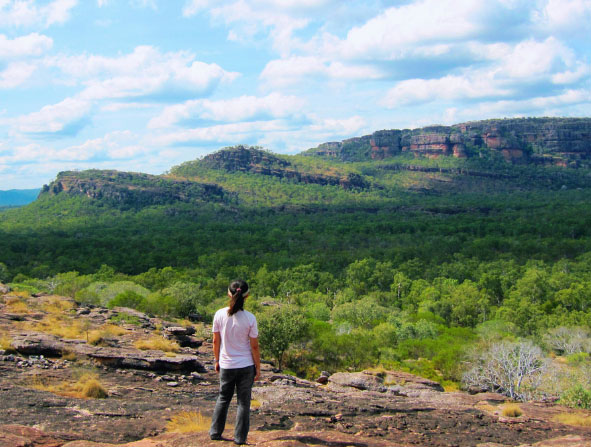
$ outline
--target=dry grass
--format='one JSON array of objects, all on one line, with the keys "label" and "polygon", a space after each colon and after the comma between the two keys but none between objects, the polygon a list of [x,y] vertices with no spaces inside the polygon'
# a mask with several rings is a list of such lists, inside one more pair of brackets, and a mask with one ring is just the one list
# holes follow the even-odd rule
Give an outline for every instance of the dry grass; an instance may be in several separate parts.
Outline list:
[{"label": "dry grass", "polygon": [[128,332],[119,326],[111,324],[104,324],[101,328],[94,330],[89,331],[87,335],[87,343],[94,345],[101,345],[104,341],[110,337],[114,337],[122,335]]},{"label": "dry grass", "polygon": [[5,306],[5,311],[9,313],[22,314],[26,314],[30,312],[30,310],[27,303],[18,298],[14,297],[10,297],[5,300],[6,308]]},{"label": "dry grass", "polygon": [[73,339],[86,339],[86,332],[80,322],[68,317],[56,315],[48,315],[40,321],[36,323],[26,325],[26,329],[52,334],[62,338]]},{"label": "dry grass", "polygon": [[262,402],[255,398],[251,399],[251,408],[256,409],[261,407],[262,406]]},{"label": "dry grass", "polygon": [[183,411],[173,416],[168,424],[167,423],[166,431],[183,433],[206,432],[209,430],[211,423],[211,419],[205,417],[199,412],[193,412]]},{"label": "dry grass", "polygon": [[502,411],[502,415],[506,417],[520,417],[523,413],[523,412],[520,406],[516,404],[507,404],[503,406]]},{"label": "dry grass", "polygon": [[61,314],[69,311],[73,309],[75,305],[72,301],[66,300],[60,297],[54,296],[56,297],[45,297],[44,302],[40,305],[40,309],[48,313],[55,314]]},{"label": "dry grass", "polygon": [[180,346],[175,342],[164,338],[159,336],[155,336],[148,339],[144,339],[138,340],[134,342],[134,346],[138,349],[143,350],[160,350],[166,352],[180,352]]},{"label": "dry grass", "polygon": [[497,408],[494,406],[486,402],[479,402],[479,403],[475,405],[475,408],[481,411],[493,414],[496,410]]},{"label": "dry grass", "polygon": [[12,346],[12,338],[8,335],[4,333],[0,333],[0,349],[9,352],[14,352],[14,348]]},{"label": "dry grass", "polygon": [[591,427],[591,416],[587,414],[581,413],[561,413],[554,417],[553,421],[568,425],[575,426]]},{"label": "dry grass", "polygon": [[108,397],[108,393],[99,380],[97,374],[88,373],[84,373],[75,383],[63,381],[58,383],[53,383],[37,375],[32,378],[32,387],[39,390],[46,391],[63,396],[83,399],[90,398],[104,398]]}]

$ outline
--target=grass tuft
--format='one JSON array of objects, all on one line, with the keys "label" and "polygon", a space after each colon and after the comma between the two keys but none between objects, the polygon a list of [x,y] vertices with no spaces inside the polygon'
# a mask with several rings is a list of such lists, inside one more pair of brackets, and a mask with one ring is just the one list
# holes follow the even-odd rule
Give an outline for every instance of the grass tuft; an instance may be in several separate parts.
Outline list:
[{"label": "grass tuft", "polygon": [[503,407],[502,411],[502,415],[506,417],[520,417],[523,413],[523,412],[520,406],[516,404],[507,404]]},{"label": "grass tuft", "polygon": [[7,352],[12,353],[16,352],[12,346],[12,339],[9,335],[2,333],[0,333],[0,349],[1,349]]},{"label": "grass tuft", "polygon": [[98,379],[97,374],[85,373],[74,383],[64,381],[57,383],[52,383],[47,379],[36,375],[32,377],[32,384],[33,388],[44,391],[63,396],[83,399],[90,398],[100,399],[108,397],[108,393]]},{"label": "grass tuft", "polygon": [[166,426],[166,431],[171,432],[187,433],[192,432],[205,432],[209,430],[211,423],[211,419],[205,417],[199,412],[193,412],[183,411],[173,416]]},{"label": "grass tuft", "polygon": [[568,425],[575,426],[591,427],[591,416],[586,414],[580,413],[562,413],[557,415],[553,419],[553,421]]},{"label": "grass tuft", "polygon": [[99,381],[97,376],[93,374],[83,374],[73,387],[74,390],[79,393],[82,397],[99,399],[108,397],[108,393]]},{"label": "grass tuft", "polygon": [[160,350],[166,352],[180,352],[180,346],[175,342],[164,338],[159,336],[155,336],[148,339],[138,340],[134,342],[134,346],[138,349],[143,350]]}]

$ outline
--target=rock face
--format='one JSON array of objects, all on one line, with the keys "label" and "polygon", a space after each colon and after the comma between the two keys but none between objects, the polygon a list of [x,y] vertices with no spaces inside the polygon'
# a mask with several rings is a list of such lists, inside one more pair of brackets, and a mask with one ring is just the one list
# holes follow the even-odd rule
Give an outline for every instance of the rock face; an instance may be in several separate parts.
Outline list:
[{"label": "rock face", "polygon": [[168,204],[178,202],[192,202],[209,201],[218,202],[226,200],[226,194],[222,188],[215,185],[179,180],[146,174],[105,170],[89,170],[80,172],[70,171],[60,172],[55,180],[49,185],[44,185],[40,196],[64,194],[76,196],[84,196],[97,200],[102,200],[114,205],[137,208],[146,206]]},{"label": "rock face", "polygon": [[405,152],[432,158],[443,156],[450,156],[461,158],[482,156],[482,150],[501,155],[507,162],[520,163],[553,164],[563,166],[589,166],[591,162],[591,118],[528,118],[516,119],[490,120],[458,124],[451,126],[433,126],[411,130],[382,130],[369,135],[337,142],[324,143],[306,152],[306,155],[314,155],[351,161],[387,158]]}]

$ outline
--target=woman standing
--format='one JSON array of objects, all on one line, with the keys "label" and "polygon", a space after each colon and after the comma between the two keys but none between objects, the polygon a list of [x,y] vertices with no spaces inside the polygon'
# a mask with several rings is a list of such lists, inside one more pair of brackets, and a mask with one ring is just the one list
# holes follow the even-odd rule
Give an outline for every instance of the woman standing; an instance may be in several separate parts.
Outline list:
[{"label": "woman standing", "polygon": [[220,375],[220,387],[209,433],[212,440],[221,440],[226,420],[228,409],[235,389],[238,404],[234,434],[234,444],[245,444],[249,429],[251,392],[254,381],[260,378],[260,355],[258,341],[258,330],[256,318],[252,313],[244,310],[244,302],[248,295],[248,284],[244,281],[238,280],[232,282],[228,288],[229,306],[216,312],[213,323],[213,344],[215,359],[215,369]]}]

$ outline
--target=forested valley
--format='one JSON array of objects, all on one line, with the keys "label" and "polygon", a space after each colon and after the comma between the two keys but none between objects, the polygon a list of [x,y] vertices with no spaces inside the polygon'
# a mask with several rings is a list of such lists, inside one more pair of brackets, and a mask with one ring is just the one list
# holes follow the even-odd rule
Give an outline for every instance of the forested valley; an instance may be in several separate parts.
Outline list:
[{"label": "forested valley", "polygon": [[[591,169],[508,163],[492,150],[473,158],[431,158],[402,154],[379,160],[336,160],[311,155],[283,156],[258,148],[238,146],[175,167],[162,176],[104,171],[63,172],[28,206],[0,211],[0,281],[25,294],[48,293],[69,296],[81,303],[105,306],[127,306],[152,314],[210,322],[214,311],[226,305],[227,284],[234,278],[246,278],[252,292],[246,306],[259,320],[263,353],[276,366],[301,377],[316,378],[321,371],[397,368],[437,380],[448,389],[479,387],[505,393],[519,399],[553,395],[572,406],[591,408],[591,202]],[[525,357],[533,360],[518,389],[487,380],[497,361]]]}]

